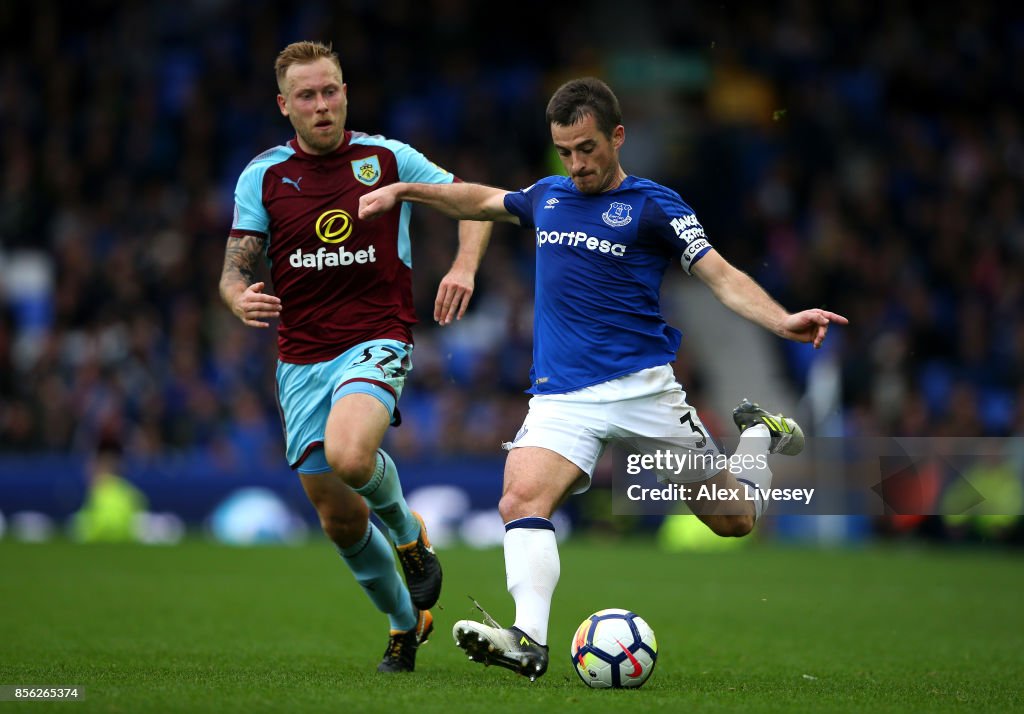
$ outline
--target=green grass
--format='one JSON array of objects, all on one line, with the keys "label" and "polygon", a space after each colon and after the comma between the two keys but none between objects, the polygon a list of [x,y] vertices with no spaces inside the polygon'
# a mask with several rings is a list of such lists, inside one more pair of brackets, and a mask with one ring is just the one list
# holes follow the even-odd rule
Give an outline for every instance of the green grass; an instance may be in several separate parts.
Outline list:
[{"label": "green grass", "polygon": [[[420,654],[416,675],[383,677],[373,671],[384,648],[386,621],[369,605],[331,548],[320,540],[306,547],[237,549],[193,541],[178,547],[35,545],[0,544],[0,684],[84,685],[86,702],[0,704],[0,710],[133,712],[432,712],[658,711],[887,711],[891,712],[1006,711],[1024,706],[1024,563],[1018,554],[974,550],[876,549],[860,551],[785,550],[763,545],[726,553],[666,555],[647,542],[576,541],[562,547],[562,574],[550,628],[553,660],[547,675],[533,684],[506,671],[469,663],[449,639],[454,620],[473,614],[466,593],[475,596],[501,620],[511,621],[512,603],[505,590],[502,551],[445,550],[446,582],[433,641]],[[571,670],[567,647],[577,624],[592,611],[607,607],[632,608],[653,625],[661,655],[651,680],[638,691],[587,690]]]}]

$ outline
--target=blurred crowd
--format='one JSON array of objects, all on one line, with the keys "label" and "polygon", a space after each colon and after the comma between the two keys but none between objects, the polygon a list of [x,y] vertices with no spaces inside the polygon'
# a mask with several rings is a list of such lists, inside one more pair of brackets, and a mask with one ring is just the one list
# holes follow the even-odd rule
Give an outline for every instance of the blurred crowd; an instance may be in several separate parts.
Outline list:
[{"label": "blurred crowd", "polygon": [[[222,307],[217,291],[236,178],[251,157],[293,135],[274,103],[273,58],[296,38],[333,41],[349,84],[349,127],[406,141],[463,179],[518,189],[555,170],[543,113],[550,92],[566,78],[592,73],[605,78],[622,98],[627,132],[624,167],[675,188],[696,211],[714,245],[791,309],[822,305],[849,316],[852,325],[833,334],[842,364],[843,421],[846,434],[995,436],[1024,433],[1024,24],[1021,13],[998,4],[784,2],[769,9],[682,2],[629,6],[608,2],[520,2],[494,23],[485,4],[464,0],[402,0],[346,3],[203,0],[130,4],[99,0],[0,4],[0,180],[0,452],[89,450],[104,434],[120,434],[127,452],[144,456],[199,448],[231,468],[283,460],[273,381],[274,333],[244,327]],[[514,434],[525,413],[531,345],[533,248],[529,232],[497,226],[469,315],[452,328],[431,324],[434,293],[455,252],[455,224],[421,209],[414,212],[413,253],[418,325],[412,377],[401,404],[406,423],[389,435],[390,448],[404,455],[493,453]],[[778,342],[796,392],[805,388],[807,352]],[[701,365],[682,359],[679,376],[699,398]]]}]

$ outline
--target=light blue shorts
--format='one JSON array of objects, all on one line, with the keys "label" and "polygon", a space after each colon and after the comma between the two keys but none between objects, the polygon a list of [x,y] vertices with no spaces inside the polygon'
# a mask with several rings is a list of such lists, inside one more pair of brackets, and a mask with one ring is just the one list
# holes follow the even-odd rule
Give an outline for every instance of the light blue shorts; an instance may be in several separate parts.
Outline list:
[{"label": "light blue shorts", "polygon": [[310,364],[291,364],[278,361],[276,372],[278,395],[285,435],[287,460],[291,467],[303,473],[322,473],[330,470],[324,455],[323,445],[326,425],[332,405],[343,396],[357,393],[368,394],[378,399],[387,409],[393,425],[397,426],[402,421],[397,406],[408,372],[412,370],[411,356],[413,345],[394,340],[374,340],[359,344],[330,361]]}]

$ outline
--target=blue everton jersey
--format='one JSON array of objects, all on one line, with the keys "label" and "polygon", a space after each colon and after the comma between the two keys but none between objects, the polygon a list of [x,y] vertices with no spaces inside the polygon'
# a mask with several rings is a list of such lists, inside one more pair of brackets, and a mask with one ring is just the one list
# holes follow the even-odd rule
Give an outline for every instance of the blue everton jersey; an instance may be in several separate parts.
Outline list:
[{"label": "blue everton jersey", "polygon": [[667,324],[661,314],[659,296],[663,276],[668,266],[678,259],[687,272],[711,247],[691,208],[673,191],[651,181],[629,176],[614,190],[598,194],[582,194],[568,177],[548,177],[521,191],[505,195],[505,208],[519,219],[522,226],[536,229],[536,271],[533,364],[530,393],[538,394],[565,393],[674,360],[682,334]]}]

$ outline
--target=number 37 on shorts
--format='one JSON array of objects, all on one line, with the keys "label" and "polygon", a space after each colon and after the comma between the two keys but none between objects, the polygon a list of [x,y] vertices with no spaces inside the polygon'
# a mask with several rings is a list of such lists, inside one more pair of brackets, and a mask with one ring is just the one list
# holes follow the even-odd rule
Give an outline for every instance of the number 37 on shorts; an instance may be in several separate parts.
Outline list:
[{"label": "number 37 on shorts", "polygon": [[412,366],[409,348],[404,349],[382,344],[371,344],[363,348],[361,354],[353,361],[352,365],[365,369],[369,367],[379,370],[381,377],[385,379],[397,379],[405,376]]}]

